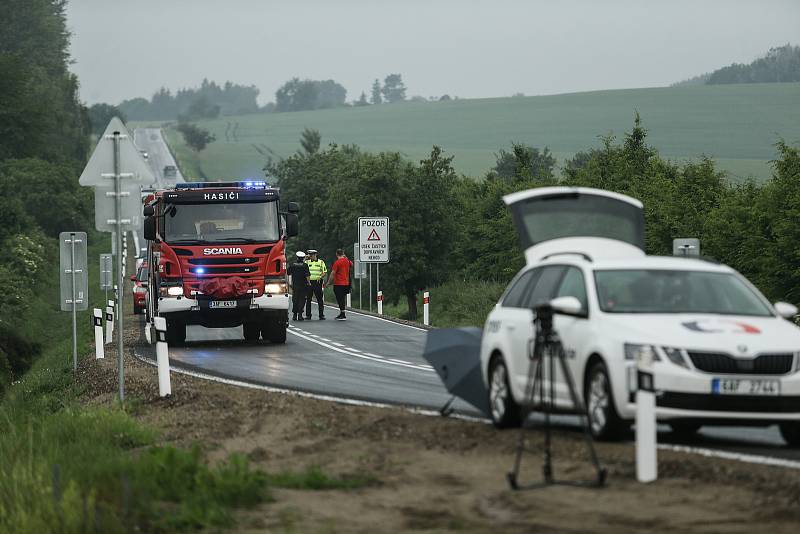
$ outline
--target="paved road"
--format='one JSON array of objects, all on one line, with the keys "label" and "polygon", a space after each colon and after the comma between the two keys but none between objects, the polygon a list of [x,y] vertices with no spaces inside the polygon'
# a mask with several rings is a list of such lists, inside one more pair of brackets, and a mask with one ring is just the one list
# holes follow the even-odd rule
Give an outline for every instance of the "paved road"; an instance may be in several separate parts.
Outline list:
[{"label": "paved road", "polygon": [[[291,323],[286,344],[277,345],[264,342],[252,345],[243,343],[242,328],[208,329],[197,326],[188,326],[186,346],[169,348],[172,362],[221,376],[271,386],[368,401],[437,409],[445,404],[449,396],[434,371],[421,357],[426,335],[424,330],[350,312],[347,321],[334,321],[335,310],[329,309],[329,319],[298,322]],[[455,406],[462,413],[477,415],[469,406],[459,401]]]},{"label": "paved road", "polygon": [[[335,310],[329,309],[327,322],[316,320],[292,323],[286,345],[257,344],[253,345],[244,344],[241,329],[207,329],[200,327],[188,327],[186,346],[170,348],[170,356],[175,364],[217,375],[259,384],[347,398],[433,409],[438,409],[450,398],[436,375],[421,357],[426,331],[364,315],[349,312],[347,322],[334,322]],[[659,442],[682,444],[745,453],[800,460],[800,451],[786,448],[776,426],[764,428],[704,428],[692,442],[675,442],[666,427],[660,428]],[[137,129],[134,133],[135,144],[149,153],[149,160],[160,187],[164,187],[163,166],[175,164],[159,129]],[[479,415],[469,406],[458,400],[453,406],[457,412],[468,415]],[[577,418],[563,417],[557,420],[565,427],[575,427]],[[143,236],[139,235],[140,243],[144,246]],[[177,181],[184,181],[180,173]],[[145,356],[153,356],[150,350]]]},{"label": "paved road", "polygon": [[[162,132],[159,128],[138,128],[133,131],[134,143],[139,149],[148,152],[148,162],[156,179],[155,183],[149,186],[155,189],[169,187],[185,181],[180,171],[173,177],[165,178],[163,172],[165,166],[170,165],[178,167],[164,139]],[[142,227],[134,233],[134,243],[138,244],[137,257],[143,256],[142,248],[146,246]]]}]

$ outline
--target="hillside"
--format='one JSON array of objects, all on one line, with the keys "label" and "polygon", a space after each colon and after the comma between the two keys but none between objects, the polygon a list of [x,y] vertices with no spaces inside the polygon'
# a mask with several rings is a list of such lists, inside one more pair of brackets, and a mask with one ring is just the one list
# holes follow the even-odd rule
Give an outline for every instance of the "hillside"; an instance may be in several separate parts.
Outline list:
[{"label": "hillside", "polygon": [[681,160],[709,154],[736,180],[752,176],[762,181],[771,174],[768,162],[775,156],[774,143],[781,137],[792,143],[800,140],[800,83],[676,87],[603,91],[544,96],[464,100],[429,103],[410,103],[304,112],[244,115],[199,122],[217,136],[217,140],[199,155],[192,153],[173,130],[168,132],[170,141],[183,162],[209,179],[228,179],[259,176],[268,155],[285,156],[297,150],[301,131],[306,127],[319,129],[324,143],[356,144],[370,151],[397,150],[416,160],[427,154],[434,143],[455,155],[456,168],[467,175],[480,176],[494,164],[494,152],[516,140],[538,147],[549,146],[560,162],[577,152],[598,146],[601,137],[611,132],[618,136],[630,128],[635,110],[640,112],[651,143],[667,158]]}]

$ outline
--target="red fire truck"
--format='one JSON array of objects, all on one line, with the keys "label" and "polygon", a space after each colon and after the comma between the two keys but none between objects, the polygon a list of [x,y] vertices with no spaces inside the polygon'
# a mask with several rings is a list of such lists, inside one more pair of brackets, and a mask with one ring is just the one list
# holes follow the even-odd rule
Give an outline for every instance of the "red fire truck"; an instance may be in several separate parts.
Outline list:
[{"label": "red fire truck", "polygon": [[150,267],[147,305],[148,318],[156,315],[166,317],[168,342],[175,344],[185,342],[187,325],[201,325],[208,328],[242,327],[245,341],[257,341],[260,337],[275,343],[285,343],[288,318],[289,299],[286,268],[285,239],[297,235],[299,207],[295,202],[288,202],[285,211],[281,211],[279,190],[261,182],[219,182],[181,183],[170,189],[158,190],[144,201],[144,236],[148,241],[148,260]]}]

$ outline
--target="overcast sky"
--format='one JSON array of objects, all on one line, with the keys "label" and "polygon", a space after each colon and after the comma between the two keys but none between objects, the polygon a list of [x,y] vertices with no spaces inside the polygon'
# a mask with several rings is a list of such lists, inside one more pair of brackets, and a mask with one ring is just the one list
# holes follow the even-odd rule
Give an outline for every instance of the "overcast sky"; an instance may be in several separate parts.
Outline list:
[{"label": "overcast sky", "polygon": [[528,95],[620,88],[662,86],[735,62],[750,62],[773,46],[800,43],[800,0],[542,0],[300,0],[279,2],[267,0],[70,0],[67,16],[72,35],[73,70],[80,77],[82,98],[90,104],[101,101],[115,104],[126,98],[151,96],[161,85],[174,90],[197,85],[204,77],[260,87],[262,104],[273,99],[275,90],[290,77],[336,80],[348,89],[348,100],[356,100],[362,90],[368,92],[374,79],[401,72],[410,96],[456,95],[463,98],[507,96],[520,91]]}]

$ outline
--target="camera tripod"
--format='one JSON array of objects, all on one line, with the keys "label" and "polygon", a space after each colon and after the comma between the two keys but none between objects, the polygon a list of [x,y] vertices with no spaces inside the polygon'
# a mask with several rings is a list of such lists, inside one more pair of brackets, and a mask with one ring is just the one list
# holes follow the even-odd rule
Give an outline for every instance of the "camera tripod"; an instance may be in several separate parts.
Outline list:
[{"label": "camera tripod", "polygon": [[[537,488],[555,484],[595,487],[604,487],[608,471],[600,465],[589,428],[589,419],[586,407],[576,391],[574,380],[565,360],[564,350],[559,337],[553,328],[553,317],[554,311],[548,303],[534,308],[534,337],[531,351],[528,378],[522,406],[523,414],[523,423],[520,429],[518,442],[513,470],[506,475],[510,486],[514,490]],[[584,439],[589,451],[591,462],[596,472],[596,478],[592,480],[569,481],[556,479],[553,472],[551,438],[551,414],[555,408],[555,384],[556,360],[568,387],[571,399],[581,418],[581,423]],[[524,422],[536,406],[544,415],[544,458],[542,467],[543,481],[525,486],[519,485],[519,476],[525,445],[525,429]],[[545,374],[549,382],[546,388]]]}]

